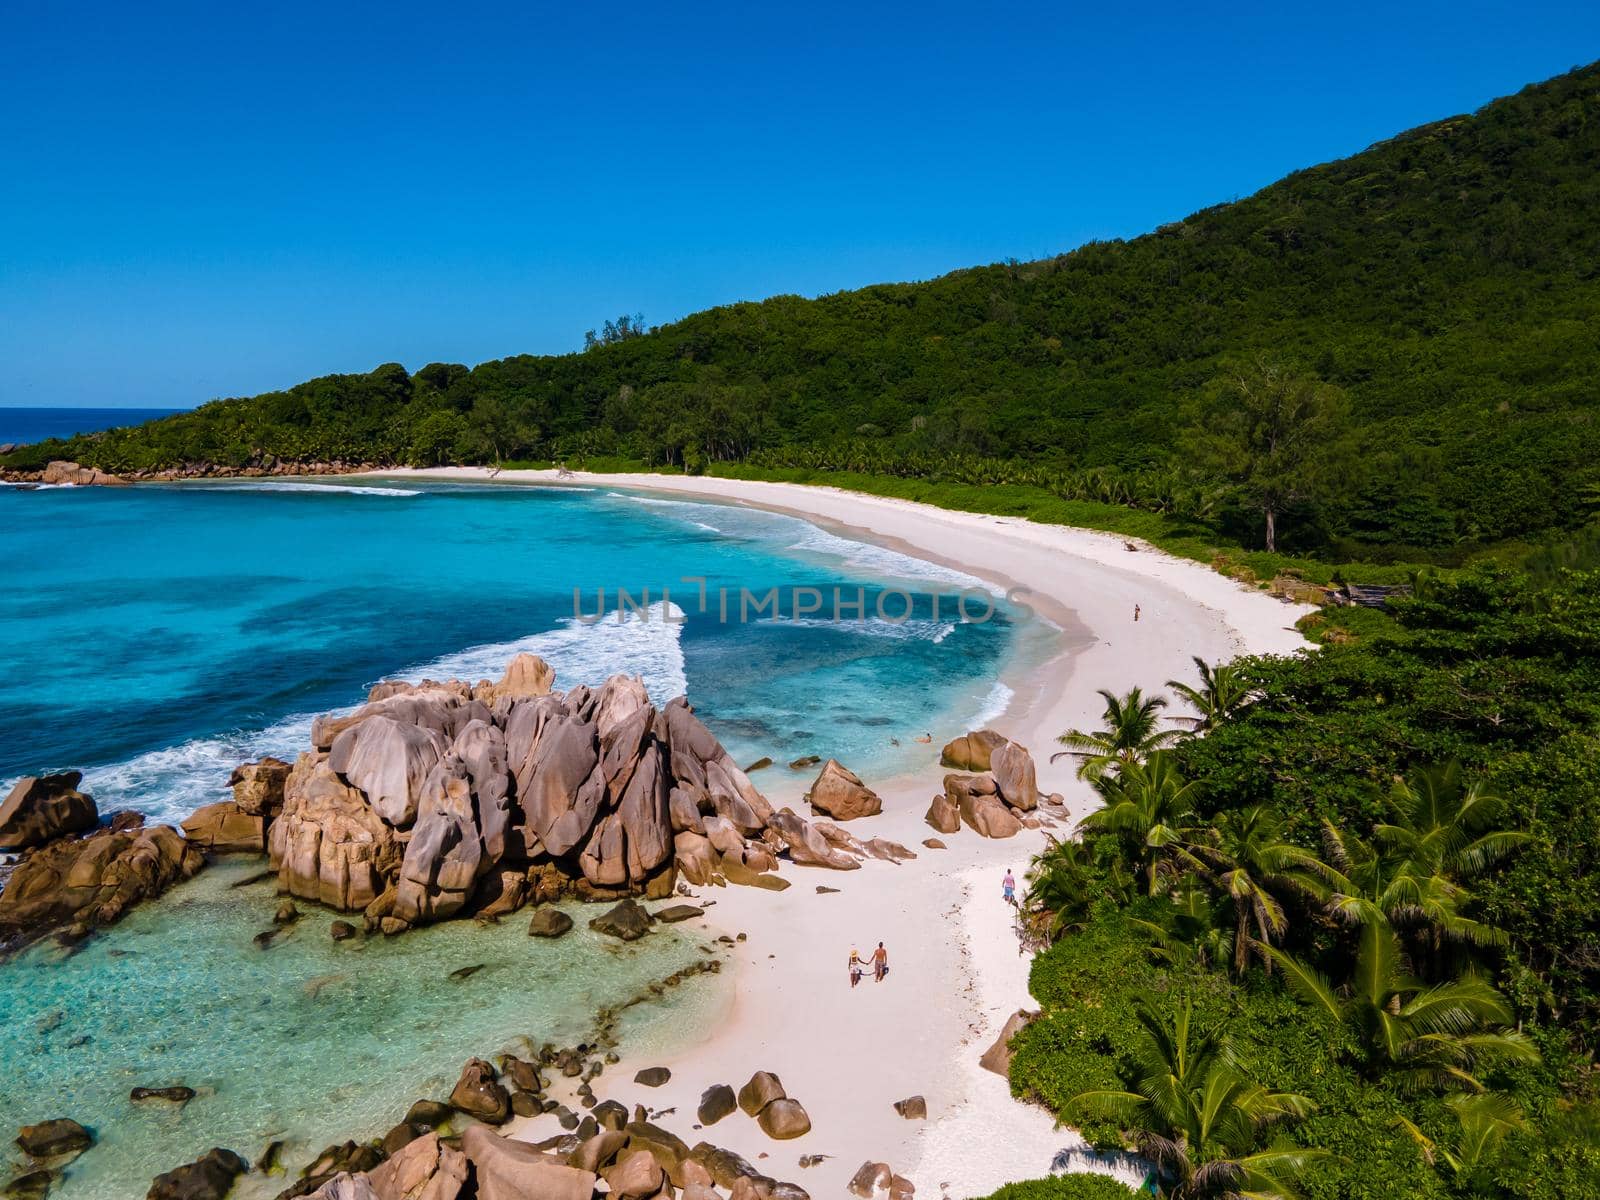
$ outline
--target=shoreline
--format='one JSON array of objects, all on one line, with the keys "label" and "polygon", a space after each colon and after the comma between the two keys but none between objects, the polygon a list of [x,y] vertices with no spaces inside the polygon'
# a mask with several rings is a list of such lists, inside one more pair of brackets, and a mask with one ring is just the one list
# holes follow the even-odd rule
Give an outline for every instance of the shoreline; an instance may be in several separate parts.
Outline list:
[{"label": "shoreline", "polygon": [[[792,1142],[772,1141],[739,1112],[696,1135],[742,1154],[774,1177],[796,1181],[817,1196],[838,1196],[863,1161],[886,1162],[927,1196],[961,1200],[984,1195],[1007,1182],[1044,1176],[1057,1152],[1083,1143],[1042,1109],[1013,1100],[1006,1082],[976,1065],[1010,1013],[1033,1005],[998,883],[1006,868],[1020,875],[1051,833],[1064,838],[1067,826],[992,842],[963,827],[941,851],[920,845],[934,831],[922,820],[929,798],[940,786],[939,750],[958,730],[935,730],[925,765],[890,778],[864,780],[884,798],[883,814],[848,822],[857,838],[885,837],[914,849],[919,858],[899,866],[871,860],[849,873],[788,866],[789,890],[696,887],[709,935],[747,936],[735,948],[734,997],[718,1026],[666,1058],[647,1061],[630,1053],[605,1075],[603,1094],[655,1110],[674,1109],[672,1128],[692,1116],[703,1089],[725,1083],[739,1089],[755,1070],[773,1070],[811,1115],[812,1133]],[[1195,654],[1213,663],[1244,653],[1291,653],[1308,645],[1292,625],[1310,606],[1285,603],[1193,563],[1114,535],[948,510],[828,488],[699,477],[584,474],[447,468],[375,472],[369,478],[605,488],[756,507],[800,517],[827,530],[962,571],[1001,589],[1029,588],[1029,606],[1058,628],[1055,651],[1020,676],[1002,675],[1013,694],[1005,715],[989,724],[1033,752],[1041,791],[1062,793],[1072,822],[1094,807],[1093,791],[1075,778],[1071,760],[1048,761],[1056,733],[1096,721],[1102,704],[1095,688],[1162,690],[1168,678],[1190,678]],[[866,954],[881,939],[890,951],[890,977],[850,989],[844,964],[852,946]],[[806,780],[754,780],[776,803],[797,805]],[[560,1131],[549,1116],[514,1122],[510,1135],[536,1141]],[[649,1065],[671,1068],[671,1081],[656,1089],[632,1083],[632,1072]],[[919,1093],[927,1101],[927,1121],[905,1120],[892,1104]],[[800,1155],[828,1155],[809,1169],[797,1166]]]},{"label": "shoreline", "polygon": [[[966,728],[935,728],[931,745],[906,749],[921,760],[913,767],[847,761],[883,799],[884,813],[848,823],[850,834],[899,842],[918,856],[900,866],[870,859],[852,872],[785,866],[783,893],[745,887],[692,888],[706,912],[681,932],[730,938],[720,1008],[653,1060],[624,1043],[622,1060],[596,1081],[597,1095],[657,1111],[672,1132],[734,1150],[775,1178],[794,1181],[818,1197],[840,1195],[863,1162],[885,1162],[922,1191],[956,1200],[984,1195],[1007,1182],[1046,1175],[1057,1153],[1083,1144],[1044,1110],[1012,1100],[1007,1081],[976,1063],[1013,1011],[1034,1007],[1027,988],[1030,959],[1018,953],[998,879],[1009,868],[1021,877],[1033,855],[1095,805],[1093,791],[1073,778],[1072,762],[1049,763],[1054,735],[1069,727],[1093,727],[1102,705],[1095,688],[1161,690],[1168,678],[1192,678],[1191,654],[1213,662],[1244,653],[1289,652],[1307,645],[1291,625],[1310,606],[1286,604],[1196,564],[1110,534],[961,512],[823,487],[697,477],[583,474],[449,468],[342,473],[329,478],[603,489],[781,512],[840,536],[950,568],[1004,593],[1019,590],[1040,621],[1026,655],[1019,644],[996,676],[1012,693],[1003,716],[986,723],[1033,752],[1041,792],[1064,795],[1067,811],[1053,827],[991,842],[968,829],[941,837],[949,848],[925,849],[928,797],[941,788],[940,747]],[[774,1071],[811,1116],[812,1132],[792,1142],[772,1141],[742,1113],[690,1133],[701,1092],[714,1084],[740,1086],[757,1070]],[[812,773],[774,770],[753,780],[774,803],[810,815],[801,797]],[[890,951],[890,978],[850,988],[844,962],[851,947],[867,955],[880,939]],[[505,1132],[535,1142],[561,1132],[549,1114],[516,1120]],[[670,1067],[673,1077],[657,1089],[632,1081],[636,1069]],[[927,1102],[927,1120],[906,1120],[893,1104],[920,1094]],[[564,1082],[551,1090],[579,1109]]]}]

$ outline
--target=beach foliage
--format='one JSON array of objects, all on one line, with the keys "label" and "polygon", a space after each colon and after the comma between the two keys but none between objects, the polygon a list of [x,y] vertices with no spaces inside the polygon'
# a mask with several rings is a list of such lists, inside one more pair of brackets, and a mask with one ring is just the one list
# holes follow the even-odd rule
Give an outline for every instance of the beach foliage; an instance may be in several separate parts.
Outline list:
[{"label": "beach foliage", "polygon": [[1131,1200],[1138,1194],[1112,1177],[1101,1174],[1078,1173],[1059,1175],[1044,1179],[1018,1182],[1005,1185],[983,1200]]},{"label": "beach foliage", "polygon": [[[1263,1090],[1306,1098],[1262,1143],[1323,1152],[1289,1160],[1284,1186],[1313,1197],[1454,1196],[1600,1197],[1600,1113],[1594,1064],[1600,1032],[1600,670],[1600,575],[1569,573],[1547,579],[1491,566],[1419,582],[1412,597],[1395,602],[1392,629],[1299,656],[1245,659],[1232,664],[1252,698],[1206,730],[1135,764],[1111,766],[1100,783],[1109,805],[1081,824],[1081,843],[1052,846],[1029,871],[1028,919],[1055,942],[1035,960],[1031,984],[1042,1014],[1016,1039],[1012,1087],[1080,1125],[1097,1146],[1144,1152],[1174,1192],[1192,1178],[1159,1139],[1176,1140],[1193,1161],[1208,1156],[1192,1132],[1132,1101],[1085,1105],[1084,1096],[1146,1095],[1152,1022],[1172,1031],[1182,1022],[1227,1046],[1228,1069]],[[1192,803],[1158,821],[1138,821],[1116,791],[1124,775],[1136,794],[1151,761],[1180,774]]]}]

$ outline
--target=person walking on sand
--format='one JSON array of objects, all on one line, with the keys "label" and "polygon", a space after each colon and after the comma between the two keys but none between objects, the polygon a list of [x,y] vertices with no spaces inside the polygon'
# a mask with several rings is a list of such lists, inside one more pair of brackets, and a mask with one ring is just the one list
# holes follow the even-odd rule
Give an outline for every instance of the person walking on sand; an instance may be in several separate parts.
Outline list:
[{"label": "person walking on sand", "polygon": [[1140,605],[1136,603],[1134,607],[1133,619],[1136,624],[1140,619],[1141,609]]},{"label": "person walking on sand", "polygon": [[888,956],[884,945],[880,940],[872,957],[875,973],[875,982],[881,982],[888,973]]},{"label": "person walking on sand", "polygon": [[854,947],[850,950],[848,969],[851,988],[856,987],[861,980],[864,972],[865,962]]},{"label": "person walking on sand", "polygon": [[1015,879],[1009,867],[1002,881],[1003,899],[1007,904],[1015,905]]}]

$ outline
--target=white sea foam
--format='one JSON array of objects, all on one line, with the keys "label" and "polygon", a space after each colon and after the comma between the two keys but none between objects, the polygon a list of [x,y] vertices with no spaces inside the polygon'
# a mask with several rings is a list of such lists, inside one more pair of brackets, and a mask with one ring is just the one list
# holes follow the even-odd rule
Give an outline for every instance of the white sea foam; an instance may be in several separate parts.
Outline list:
[{"label": "white sea foam", "polygon": [[211,491],[347,494],[383,497],[414,497],[422,494],[422,490],[370,485],[349,485],[296,481],[265,480],[257,482],[237,482],[222,484],[202,484],[205,489]]},{"label": "white sea foam", "polygon": [[[395,671],[391,677],[411,680],[460,678],[469,681],[500,676],[511,656],[524,652],[540,655],[555,668],[558,686],[564,690],[581,683],[597,685],[616,673],[640,677],[657,705],[687,692],[685,665],[680,643],[682,611],[675,603],[665,610],[658,600],[645,620],[630,611],[620,623],[615,612],[590,625],[569,617],[557,628],[512,641],[475,646]],[[314,713],[297,713],[285,717],[263,730],[243,730],[151,751],[125,761],[85,771],[85,789],[94,795],[102,811],[134,807],[156,821],[176,823],[202,805],[226,798],[227,780],[234,766],[269,754],[290,761],[308,746]],[[348,714],[358,705],[352,704],[333,711]]]},{"label": "white sea foam", "polygon": [[971,722],[971,728],[980,729],[1003,716],[1012,701],[1014,694],[1013,690],[1002,682],[996,682],[986,696]]},{"label": "white sea foam", "polygon": [[[627,501],[652,508],[672,510],[690,510],[704,516],[709,511],[721,509],[725,511],[725,507],[698,502],[674,500],[611,491],[606,493],[608,497]],[[679,511],[678,515],[687,523],[709,532],[722,533],[724,529]]]},{"label": "white sea foam", "polygon": [[[762,618],[759,623],[779,625],[789,628],[823,628],[900,641],[927,641],[937,644],[942,643],[956,628],[957,622],[926,619],[908,619],[900,622],[874,618],[869,604],[864,618],[854,620],[850,615],[834,621],[831,616]],[[832,599],[825,597],[825,609]]]},{"label": "white sea foam", "polygon": [[804,531],[789,549],[840,559],[855,570],[873,577],[946,583],[965,589],[976,589],[1000,596],[1003,591],[970,574],[880,546],[844,538],[798,520]]},{"label": "white sea foam", "polygon": [[[610,491],[607,496],[659,509],[677,510],[686,521],[715,532],[741,534],[740,521],[758,521],[749,531],[752,535],[787,540],[786,549],[841,560],[854,571],[870,578],[940,582],[1003,596],[1003,590],[965,572],[890,549],[832,534],[799,517],[759,510]],[[696,518],[714,510],[723,524],[715,527]]]}]

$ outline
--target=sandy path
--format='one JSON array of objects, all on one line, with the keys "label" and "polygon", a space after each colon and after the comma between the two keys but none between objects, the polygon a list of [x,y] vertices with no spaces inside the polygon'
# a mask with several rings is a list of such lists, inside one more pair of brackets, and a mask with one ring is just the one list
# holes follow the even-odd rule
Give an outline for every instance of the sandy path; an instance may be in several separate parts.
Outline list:
[{"label": "sandy path", "polygon": [[[935,730],[926,768],[895,780],[866,780],[884,796],[884,815],[851,823],[858,837],[886,836],[918,851],[919,859],[899,866],[873,861],[853,873],[784,867],[793,885],[782,894],[743,888],[702,888],[708,933],[748,934],[735,950],[736,996],[725,1017],[679,1054],[664,1061],[626,1061],[596,1081],[597,1095],[674,1111],[661,1122],[692,1143],[700,1138],[737,1150],[777,1178],[798,1181],[819,1199],[846,1196],[845,1183],[864,1160],[885,1161],[915,1182],[920,1196],[979,1197],[1007,1181],[1045,1175],[1056,1151],[1079,1143],[1041,1111],[1012,1101],[1005,1081],[975,1064],[1010,1012],[1029,1005],[1026,958],[1019,957],[998,882],[1008,866],[1020,877],[1046,835],[1030,830],[1007,842],[986,841],[967,830],[945,837],[949,850],[925,850],[922,816],[939,782],[938,745],[962,730]],[[1246,652],[1292,652],[1305,646],[1292,624],[1305,611],[1144,545],[1131,554],[1120,536],[957,512],[825,488],[676,476],[586,475],[559,481],[552,472],[507,472],[497,482],[562,483],[657,491],[791,512],[837,532],[950,565],[1003,587],[1027,587],[1030,605],[1061,627],[1060,653],[1044,666],[1005,680],[1016,696],[997,729],[1034,750],[1042,791],[1062,793],[1076,816],[1091,806],[1092,793],[1072,777],[1072,762],[1048,763],[1053,736],[1070,726],[1092,727],[1102,705],[1097,687],[1162,689],[1167,678],[1192,678],[1191,655],[1215,662]],[[712,1083],[740,1086],[757,1068],[775,1071],[811,1114],[812,1133],[791,1142],[774,1142],[738,1112],[701,1133],[692,1129],[699,1096]],[[889,980],[849,988],[845,964],[852,945],[867,953],[881,938],[892,954]],[[809,778],[779,765],[753,777],[776,803],[796,806]],[[909,1123],[894,1111],[892,1102],[915,1094],[927,1097],[929,1120]],[[670,1066],[672,1081],[655,1090],[631,1083],[639,1066]],[[460,481],[488,479],[484,470],[462,468],[404,474]],[[539,1138],[559,1132],[552,1117],[523,1122],[517,1136]],[[824,1163],[802,1170],[800,1155],[828,1154]],[[819,896],[818,884],[840,890]]]}]

